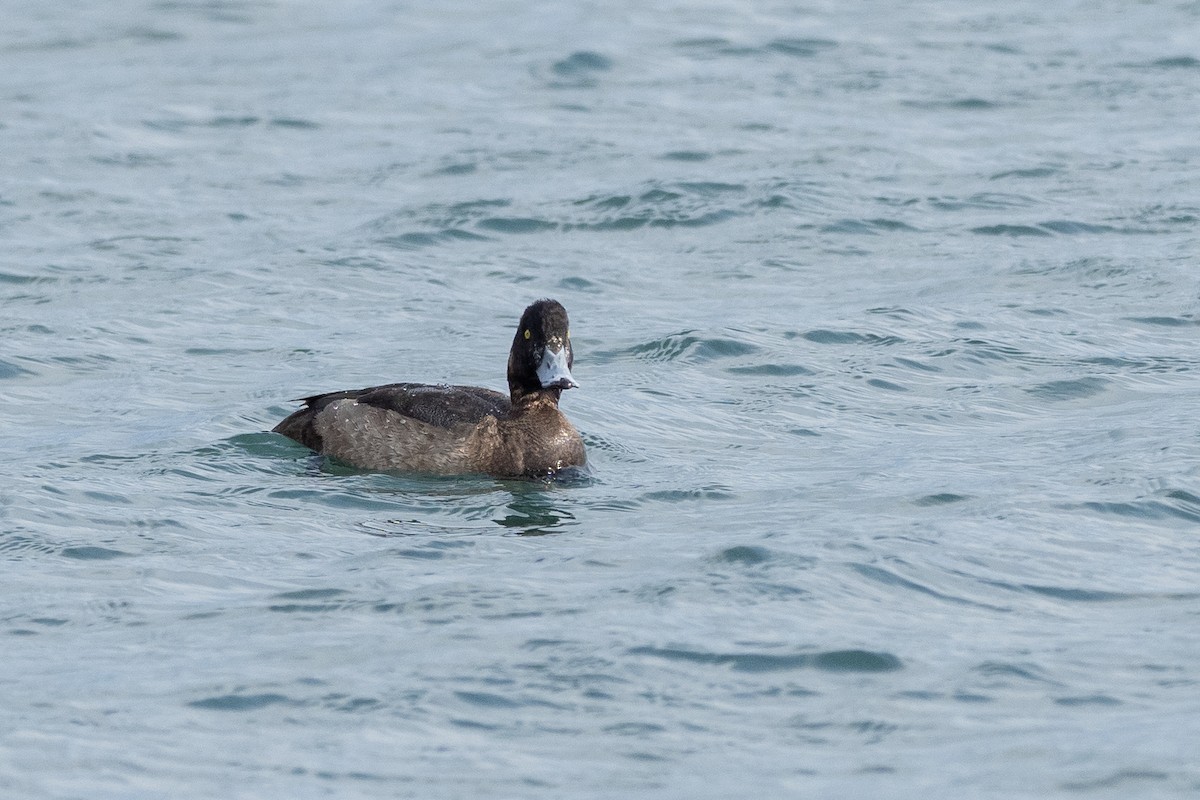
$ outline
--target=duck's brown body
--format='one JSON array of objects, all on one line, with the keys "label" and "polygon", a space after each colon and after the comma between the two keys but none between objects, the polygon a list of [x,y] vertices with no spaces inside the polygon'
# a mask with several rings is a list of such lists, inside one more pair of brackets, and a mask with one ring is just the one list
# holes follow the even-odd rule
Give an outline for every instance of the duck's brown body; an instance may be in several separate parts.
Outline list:
[{"label": "duck's brown body", "polygon": [[573,361],[565,310],[555,301],[539,301],[526,310],[514,341],[508,365],[510,396],[478,387],[397,383],[357,390],[334,392],[305,398],[305,407],[288,416],[274,430],[321,453],[361,469],[442,474],[483,473],[504,477],[546,476],[566,467],[581,466],[587,461],[581,436],[557,407],[562,390],[577,385],[569,371]]},{"label": "duck's brown body", "polygon": [[340,392],[306,398],[306,407],[290,415],[273,430],[337,460],[362,469],[443,474],[480,473],[509,477],[547,475],[569,466],[581,466],[586,460],[581,436],[558,409],[556,399],[531,395],[514,406],[500,393],[474,387],[395,384],[348,392]]}]

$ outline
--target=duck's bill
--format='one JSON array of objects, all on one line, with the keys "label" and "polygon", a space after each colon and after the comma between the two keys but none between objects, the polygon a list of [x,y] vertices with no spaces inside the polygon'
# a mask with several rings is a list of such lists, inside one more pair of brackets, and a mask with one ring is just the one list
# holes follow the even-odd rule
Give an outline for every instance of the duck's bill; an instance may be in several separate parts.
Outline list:
[{"label": "duck's bill", "polygon": [[542,388],[554,388],[565,389],[574,388],[579,386],[570,371],[567,358],[568,349],[564,347],[555,352],[546,346],[536,372]]}]

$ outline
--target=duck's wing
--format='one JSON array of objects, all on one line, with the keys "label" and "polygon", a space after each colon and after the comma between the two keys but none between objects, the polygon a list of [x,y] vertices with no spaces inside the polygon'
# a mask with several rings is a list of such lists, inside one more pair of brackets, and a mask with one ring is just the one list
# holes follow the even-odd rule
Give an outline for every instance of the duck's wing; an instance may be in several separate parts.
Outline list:
[{"label": "duck's wing", "polygon": [[[326,445],[334,446],[341,435],[352,436],[372,431],[368,409],[381,409],[424,423],[434,429],[450,429],[463,424],[475,425],[490,414],[499,418],[508,415],[510,408],[509,398],[497,392],[477,387],[461,386],[437,386],[409,383],[398,383],[361,389],[326,393],[302,398],[305,405],[280,422],[273,430],[322,453],[327,452]],[[352,464],[368,465],[368,460],[354,458],[351,452],[355,447],[361,448],[361,442],[332,452]],[[326,411],[333,403],[349,399],[360,405],[358,414],[342,405],[338,416]],[[343,431],[339,426],[346,425],[349,420],[349,426]],[[326,435],[334,438],[326,443]]]},{"label": "duck's wing", "polygon": [[307,407],[317,413],[332,402],[342,399],[353,399],[359,403],[391,411],[436,427],[448,429],[461,424],[476,424],[488,415],[499,417],[506,416],[510,408],[509,398],[501,393],[479,387],[430,385],[413,383],[396,383],[364,389],[329,393],[303,398]]}]

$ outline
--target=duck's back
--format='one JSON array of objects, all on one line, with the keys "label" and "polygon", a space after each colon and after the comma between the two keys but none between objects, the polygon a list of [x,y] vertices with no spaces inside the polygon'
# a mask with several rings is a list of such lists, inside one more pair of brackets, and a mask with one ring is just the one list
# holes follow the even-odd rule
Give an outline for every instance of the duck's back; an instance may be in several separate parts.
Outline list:
[{"label": "duck's back", "polygon": [[282,421],[274,430],[317,451],[360,468],[433,472],[455,472],[464,469],[462,444],[475,426],[487,417],[503,418],[511,411],[509,398],[495,391],[472,386],[439,386],[411,383],[396,383],[356,390],[333,392],[304,398],[305,406]]}]

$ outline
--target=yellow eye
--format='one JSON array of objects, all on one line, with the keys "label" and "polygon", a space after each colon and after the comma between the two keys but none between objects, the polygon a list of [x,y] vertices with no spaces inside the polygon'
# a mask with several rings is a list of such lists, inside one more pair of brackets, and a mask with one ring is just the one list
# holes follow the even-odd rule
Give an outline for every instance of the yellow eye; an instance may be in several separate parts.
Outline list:
[{"label": "yellow eye", "polygon": [[529,329],[525,329],[524,334],[524,339],[528,341],[531,337],[531,332]]}]

